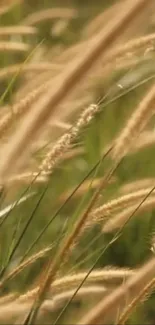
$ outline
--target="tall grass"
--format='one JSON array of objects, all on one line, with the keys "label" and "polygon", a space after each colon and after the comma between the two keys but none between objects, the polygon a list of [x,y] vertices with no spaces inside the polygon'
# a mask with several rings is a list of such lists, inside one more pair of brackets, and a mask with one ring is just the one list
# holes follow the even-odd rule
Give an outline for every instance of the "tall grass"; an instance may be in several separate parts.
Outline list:
[{"label": "tall grass", "polygon": [[153,0],[131,0],[106,2],[101,0],[95,3],[69,1],[68,6],[62,1],[57,2],[27,1],[8,1],[4,4],[0,4],[0,158],[0,290],[0,324],[43,324],[126,324],[154,324],[154,304],[155,262],[153,245],[155,224],[154,214],[155,202],[154,193],[155,187],[154,164],[154,108],[155,88],[154,53],[155,31],[153,12],[155,5]]}]

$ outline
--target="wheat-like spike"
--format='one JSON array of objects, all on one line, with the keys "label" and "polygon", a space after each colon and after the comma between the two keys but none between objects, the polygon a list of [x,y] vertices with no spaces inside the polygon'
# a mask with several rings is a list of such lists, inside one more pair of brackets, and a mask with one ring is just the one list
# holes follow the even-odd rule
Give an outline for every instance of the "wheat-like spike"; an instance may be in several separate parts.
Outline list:
[{"label": "wheat-like spike", "polygon": [[20,42],[14,42],[4,41],[0,41],[0,52],[10,51],[17,52],[26,52],[30,50],[30,46],[27,44]]},{"label": "wheat-like spike", "polygon": [[[116,283],[118,281],[123,281],[132,275],[135,271],[130,269],[124,268],[116,269],[118,268],[110,267],[111,266],[98,270],[92,271],[92,272],[88,278],[87,277],[86,283],[99,282],[99,281],[108,284]],[[58,279],[53,282],[52,287],[53,288],[57,290],[61,290],[64,287],[72,286],[80,284],[82,280],[86,277],[87,273],[86,270],[85,272],[77,273],[72,275],[68,275]]]},{"label": "wheat-like spike", "polygon": [[0,288],[2,288],[6,282],[12,279],[18,275],[20,273],[27,267],[36,262],[36,260],[37,260],[45,256],[52,248],[52,246],[49,246],[34,254],[25,260],[25,261],[15,268],[9,273],[5,276],[1,282],[0,280]]},{"label": "wheat-like spike", "polygon": [[[107,284],[111,284],[119,282],[121,282],[126,279],[132,275],[137,271],[125,268],[118,269],[113,267],[106,267],[104,268],[105,269],[92,271],[89,277],[87,278],[86,283],[94,283],[102,282]],[[75,287],[80,284],[82,280],[86,277],[87,273],[87,271],[83,272],[65,276],[61,278],[56,279],[51,285],[50,287],[52,292],[58,292],[68,287],[75,286]],[[38,293],[39,287],[37,287],[33,289],[22,295],[18,298],[19,302],[25,302],[29,300],[30,299],[34,299],[37,293]]]},{"label": "wheat-like spike", "polygon": [[147,295],[147,298],[149,293],[150,295],[153,289],[154,291],[155,283],[155,278],[154,278],[138,293],[132,301],[124,310],[120,316],[118,321],[117,325],[124,325],[127,320],[128,320],[130,315],[139,303],[144,300]]},{"label": "wheat-like spike", "polygon": [[19,34],[24,35],[35,35],[37,32],[37,28],[31,26],[27,26],[19,25],[18,26],[14,26],[0,27],[0,36],[6,36]]},{"label": "wheat-like spike", "polygon": [[23,24],[26,25],[32,25],[38,23],[39,23],[44,20],[54,19],[59,18],[65,18],[69,19],[77,17],[77,12],[75,9],[69,8],[47,8],[49,9],[42,10],[31,14],[23,20]]},{"label": "wheat-like spike", "polygon": [[77,122],[73,126],[70,131],[64,134],[57,142],[52,149],[47,154],[45,158],[39,167],[39,169],[43,172],[51,171],[55,166],[61,158],[66,151],[70,146],[72,142],[76,137],[84,126],[86,126],[91,120],[97,112],[99,110],[99,106],[95,104],[91,104],[89,107],[84,110]]},{"label": "wheat-like spike", "polygon": [[[121,212],[112,217],[111,219],[104,224],[103,228],[103,232],[110,232],[118,228],[123,224],[125,223],[129,216],[133,213],[137,206],[135,203],[134,205],[133,205],[127,209],[125,209]],[[151,197],[146,200],[141,206],[138,211],[138,213],[145,211],[145,210],[154,209],[155,205],[155,199],[154,195],[151,199]]]},{"label": "wheat-like spike", "polygon": [[[110,213],[114,213],[115,212],[119,209],[122,209],[132,204],[136,201],[145,197],[147,193],[149,193],[152,187],[151,187],[137,191],[121,196],[106,203],[101,206],[93,211],[92,212],[90,216],[92,218],[93,216],[94,221],[97,220],[95,221],[101,220]],[[150,195],[154,195],[155,194],[154,190],[153,193]]]},{"label": "wheat-like spike", "polygon": [[[14,318],[16,319],[18,317],[25,316],[32,306],[33,300],[30,299],[26,302],[19,302],[18,298],[12,302],[0,305],[0,319],[1,323],[3,321],[7,322],[11,320],[11,323]],[[74,295],[76,291],[76,289],[71,289],[73,290],[68,290],[53,296],[52,294],[52,299],[45,300],[39,312],[38,317],[39,318],[46,312],[53,312],[62,306],[63,303]],[[86,298],[88,299],[91,294],[98,296],[100,295],[100,296],[107,293],[108,289],[103,286],[99,286],[95,285],[97,286],[92,286],[80,288],[80,289],[76,294],[74,299],[78,300],[81,299]]]},{"label": "wheat-like spike", "polygon": [[155,94],[155,86],[153,85],[149,91],[147,93],[143,99],[135,110],[132,115],[127,122],[125,127],[115,141],[115,148],[113,153],[113,157],[116,158],[124,156],[130,149],[131,151],[131,145],[133,145],[133,140],[136,138],[146,125],[154,113],[155,112],[154,108]]},{"label": "wheat-like spike", "polygon": [[110,320],[114,321],[116,314],[123,303],[126,303],[126,297],[128,297],[128,303],[142,290],[143,290],[148,283],[154,278],[155,270],[155,258],[152,258],[143,266],[137,271],[137,273],[132,276],[123,284],[105,297],[93,308],[79,321],[77,325],[91,325],[96,324],[98,325],[105,324]]}]

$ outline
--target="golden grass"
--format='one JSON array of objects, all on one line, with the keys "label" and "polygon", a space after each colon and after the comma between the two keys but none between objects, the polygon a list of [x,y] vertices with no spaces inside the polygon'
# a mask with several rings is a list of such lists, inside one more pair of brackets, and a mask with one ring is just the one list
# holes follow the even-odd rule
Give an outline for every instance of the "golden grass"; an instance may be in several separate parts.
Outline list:
[{"label": "golden grass", "polygon": [[134,275],[124,284],[115,290],[102,300],[86,315],[78,322],[78,325],[93,324],[104,324],[107,319],[111,319],[114,321],[116,315],[122,303],[126,303],[126,298],[128,304],[139,292],[145,288],[153,278],[154,277],[155,263],[155,258],[151,258],[146,264],[140,268],[138,272]]},{"label": "golden grass", "polygon": [[54,167],[58,162],[65,152],[67,150],[68,150],[72,142],[77,136],[81,129],[89,123],[98,111],[99,109],[98,105],[92,104],[87,108],[85,109],[79,118],[77,122],[71,129],[70,131],[64,134],[47,154],[43,161],[39,167],[42,172],[52,171]]},{"label": "golden grass", "polygon": [[[3,304],[0,309],[0,320],[1,322],[5,321],[9,322],[11,320],[19,322],[19,319],[21,323],[21,318],[22,316],[22,321],[32,305],[33,301],[29,300],[26,302],[19,302],[18,299],[14,301],[6,304]],[[39,321],[42,315],[43,317],[45,313],[50,312],[50,313],[60,309],[62,307],[66,300],[67,300],[74,294],[75,290],[67,290],[62,293],[53,296],[53,297],[54,298],[45,300],[39,312],[37,321],[38,319]],[[90,296],[93,295],[97,297],[101,297],[102,295],[107,293],[107,289],[103,286],[99,286],[95,285],[97,286],[92,286],[81,288],[76,296],[76,300],[89,299]]]},{"label": "golden grass", "polygon": [[125,28],[135,17],[135,15],[148,6],[148,2],[138,0],[133,2],[131,1],[120,6],[120,13],[115,19],[106,26],[105,30],[101,31],[90,43],[89,49],[81,58],[81,56],[74,60],[60,76],[56,79],[55,84],[56,86],[45,94],[41,100],[33,106],[31,110],[27,115],[25,119],[21,124],[18,130],[12,138],[9,144],[4,146],[1,150],[4,152],[0,167],[0,178],[3,179],[7,177],[7,175],[11,173],[24,154],[28,151],[28,147],[32,141],[40,131],[42,127],[46,123],[48,118],[54,116],[57,107],[84,77],[84,76],[96,62],[109,48],[118,35],[121,33],[122,28]]},{"label": "golden grass", "polygon": [[10,280],[15,277],[27,267],[32,264],[36,262],[36,260],[40,259],[41,258],[47,254],[52,248],[53,247],[48,247],[44,249],[43,249],[40,251],[36,253],[20,264],[20,265],[13,269],[13,271],[12,271],[5,277],[3,279],[0,283],[0,288],[2,288],[6,282]]},{"label": "golden grass", "polygon": [[[136,270],[124,269],[118,269],[111,267],[107,267],[100,270],[96,270],[91,272],[90,276],[87,278],[86,282],[87,286],[88,284],[99,283],[99,282],[107,286],[108,289],[108,285],[115,285],[122,282],[127,279],[136,272]],[[84,271],[86,272],[77,273],[58,278],[50,285],[50,290],[57,293],[69,287],[73,287],[76,288],[86,276],[88,271]],[[38,294],[39,286],[34,289],[29,291],[25,294],[22,295],[18,297],[19,302],[25,302],[36,297],[37,292]]]},{"label": "golden grass", "polygon": [[[138,191],[127,194],[119,197],[106,203],[102,206],[98,207],[97,209],[92,212],[91,217],[92,217],[97,221],[99,220],[112,213],[116,213],[118,211],[116,210],[122,209],[131,205],[138,201],[138,199],[140,199],[144,198],[149,191],[150,191],[152,187],[149,188],[143,189],[142,189]],[[151,195],[154,196],[154,192],[153,191]]]},{"label": "golden grass", "polygon": [[[59,171],[64,163],[67,172],[69,160],[75,159],[82,176],[87,166],[82,134],[92,127],[97,127],[103,104],[103,114],[111,114],[109,104],[122,97],[125,91],[130,92],[130,71],[138,69],[141,64],[152,63],[155,37],[154,32],[123,41],[125,32],[129,36],[136,20],[150,8],[152,4],[146,0],[128,0],[118,2],[98,15],[85,25],[78,40],[69,46],[56,45],[51,49],[44,41],[29,57],[25,63],[18,60],[0,69],[0,82],[2,83],[14,75],[21,78],[20,84],[13,93],[10,104],[1,102],[0,129],[1,144],[0,175],[1,192],[4,189],[4,203],[9,189],[17,191],[16,187],[27,185],[26,192],[34,187],[49,186],[53,189],[51,206],[60,205],[57,212],[50,211],[51,217],[44,229],[44,220],[37,220],[42,229],[33,240],[31,248],[38,242],[56,216],[61,215],[61,210],[71,198],[84,202],[85,194],[93,188],[87,205],[80,211],[81,205],[77,206],[77,217],[72,227],[68,225],[74,209],[76,202],[72,200],[61,221],[62,232],[56,243],[56,252],[49,247],[39,250],[27,258],[19,259],[15,249],[21,220],[19,214],[19,224],[14,231],[13,242],[9,254],[15,258],[3,267],[0,277],[0,288],[4,289],[14,278],[18,279],[30,266],[43,257],[45,262],[32,286],[21,292],[7,294],[0,297],[0,322],[20,322],[25,325],[32,324],[37,320],[42,321],[46,315],[60,311],[55,324],[74,299],[87,303],[93,297],[93,302],[88,313],[80,307],[79,319],[82,311],[82,317],[76,324],[103,324],[108,321],[123,324],[129,319],[132,312],[145,296],[153,290],[155,262],[154,257],[139,268],[121,268],[107,267],[95,268],[96,263],[90,268],[81,269],[75,273],[70,273],[67,268],[71,257],[77,249],[85,230],[104,221],[100,236],[118,229],[111,242],[105,245],[103,252],[120,237],[125,225],[133,216],[155,207],[154,187],[155,183],[154,177],[144,178],[118,186],[119,174],[114,176],[123,161],[139,151],[154,145],[154,129],[145,130],[146,125],[151,121],[154,114],[155,86],[150,86],[137,106],[133,105],[133,113],[127,113],[128,117],[119,135],[109,141],[108,136],[104,140],[106,144],[98,154],[98,162],[94,174],[84,179],[75,190],[74,185],[77,181],[63,184],[64,190],[57,197],[55,203],[55,195],[59,189],[55,184],[55,177],[59,177]],[[31,13],[17,25],[0,27],[0,52],[9,55],[30,53],[32,47],[31,42],[24,43],[21,37],[38,37],[40,30],[39,23],[48,21],[52,26],[49,32],[52,37],[59,38],[66,32],[70,21],[77,19],[80,12],[71,8],[49,8]],[[0,211],[1,218],[6,216],[6,220],[13,209],[34,193],[30,192]],[[122,78],[124,68],[127,86],[118,81],[106,93],[108,79],[113,78],[112,74],[120,72]],[[112,199],[104,198],[104,192],[108,186],[116,186],[117,195]],[[0,8],[0,15],[10,10],[18,1]],[[40,156],[32,159],[32,168],[27,168],[33,153]],[[46,191],[32,212],[32,219]],[[104,88],[102,96],[98,96],[100,88]],[[87,245],[80,250],[84,253]],[[27,227],[31,220],[27,218]],[[90,245],[98,238],[94,237]],[[112,143],[107,149],[107,143]],[[61,179],[57,181],[61,186]],[[5,217],[1,224],[5,222]]]},{"label": "golden grass", "polygon": [[[117,213],[105,223],[103,227],[103,232],[108,232],[113,231],[118,228],[123,224],[125,223],[125,222],[128,218],[133,212],[136,208],[138,204],[132,204],[132,206],[128,207],[125,209]],[[138,209],[138,213],[144,211],[150,210],[154,208],[155,200],[154,196],[149,198],[142,204],[142,206]],[[136,202],[139,203],[140,201]],[[149,193],[149,191],[146,192]],[[145,197],[144,195],[143,197]]]}]

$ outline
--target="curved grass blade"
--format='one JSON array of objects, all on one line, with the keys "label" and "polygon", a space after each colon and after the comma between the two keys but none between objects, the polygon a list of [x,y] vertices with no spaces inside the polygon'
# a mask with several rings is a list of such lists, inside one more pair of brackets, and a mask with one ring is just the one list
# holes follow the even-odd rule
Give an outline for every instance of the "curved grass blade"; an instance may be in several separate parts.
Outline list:
[{"label": "curved grass blade", "polygon": [[151,194],[155,189],[155,186],[154,186],[138,205],[131,215],[129,217],[122,226],[116,233],[113,237],[111,241],[104,247],[94,263],[83,280],[82,280],[80,284],[77,288],[77,289],[74,293],[74,294],[67,303],[64,307],[61,312],[56,319],[53,325],[59,324],[58,323],[58,322],[66,310],[69,306],[70,304],[73,300],[77,293],[85,282],[97,264],[109,247],[112,246],[115,241],[120,237],[125,226],[126,226],[133,216],[134,216],[141,206]]},{"label": "curved grass blade", "polygon": [[91,169],[82,180],[75,188],[69,196],[65,201],[55,213],[37,237],[30,247],[26,252],[23,257],[21,263],[29,253],[42,237],[48,228],[55,219],[57,216],[63,209],[71,199],[74,195],[76,192],[87,178],[93,173],[107,155],[112,151],[113,147],[112,145],[102,157]]},{"label": "curved grass blade", "polygon": [[5,273],[9,264],[11,261],[17,249],[20,244],[20,243],[28,228],[33,219],[38,208],[47,191],[48,187],[48,185],[47,185],[41,195],[33,211],[28,219],[28,221],[27,221],[25,226],[20,236],[19,237],[19,238],[15,244],[8,257],[8,259],[5,266],[2,269],[0,273],[0,277],[4,276]]},{"label": "curved grass blade", "polygon": [[24,322],[24,325],[33,324],[37,316],[39,310],[45,297],[48,290],[49,285],[56,274],[60,266],[64,260],[69,255],[70,247],[74,244],[75,240],[80,233],[82,227],[87,218],[87,217],[94,205],[99,194],[100,194],[101,190],[103,190],[107,184],[107,183],[111,178],[123,160],[123,158],[120,159],[120,160],[116,162],[112,168],[107,172],[102,182],[99,187],[95,192],[89,203],[87,208],[81,216],[77,221],[71,233],[65,238],[64,243],[58,252],[56,257],[53,263],[50,261],[47,267],[45,280],[40,288],[38,295],[29,313]]}]

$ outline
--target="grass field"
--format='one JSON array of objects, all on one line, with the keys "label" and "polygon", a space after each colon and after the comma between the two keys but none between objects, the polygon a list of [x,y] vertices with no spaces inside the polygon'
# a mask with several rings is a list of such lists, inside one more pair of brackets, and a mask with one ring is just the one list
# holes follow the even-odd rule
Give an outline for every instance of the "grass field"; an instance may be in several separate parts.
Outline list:
[{"label": "grass field", "polygon": [[154,304],[155,268],[155,216],[155,167],[154,163],[155,125],[154,109],[155,101],[155,5],[153,0],[82,1],[78,0],[54,1],[46,0],[6,0],[0,2],[0,291],[0,324],[86,324],[144,324],[153,325],[155,320]]}]

